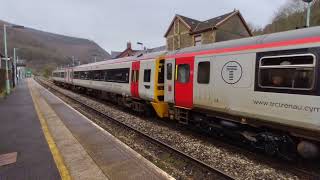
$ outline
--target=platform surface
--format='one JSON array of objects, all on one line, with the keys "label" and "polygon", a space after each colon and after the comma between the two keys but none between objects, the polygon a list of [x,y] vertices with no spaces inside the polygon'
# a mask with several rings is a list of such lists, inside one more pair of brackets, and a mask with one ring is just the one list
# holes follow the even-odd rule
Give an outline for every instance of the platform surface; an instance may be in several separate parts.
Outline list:
[{"label": "platform surface", "polygon": [[0,167],[0,180],[6,180],[17,179],[21,180],[28,179],[60,179],[60,175],[43,133],[37,114],[33,105],[32,98],[28,89],[26,81],[22,81],[9,96],[3,99],[0,99],[0,155],[8,153],[17,152],[17,161],[14,163]]},{"label": "platform surface", "polygon": [[[113,136],[76,111],[68,105],[67,105],[47,90],[37,84],[34,80],[30,80],[29,83],[33,90],[39,92],[39,96],[43,98],[61,120],[65,126],[72,134],[90,156],[108,179],[149,179],[159,180],[162,179],[173,179],[173,178],[156,166]],[[48,123],[49,127],[50,123]]]}]

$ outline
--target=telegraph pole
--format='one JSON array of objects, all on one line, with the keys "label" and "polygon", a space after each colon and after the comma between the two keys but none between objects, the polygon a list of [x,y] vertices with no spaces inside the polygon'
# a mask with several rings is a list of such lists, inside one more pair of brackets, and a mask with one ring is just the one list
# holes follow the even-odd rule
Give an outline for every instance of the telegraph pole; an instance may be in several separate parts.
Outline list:
[{"label": "telegraph pole", "polygon": [[7,25],[5,23],[3,26],[4,36],[3,34],[4,38],[4,43],[5,57],[5,61],[6,77],[6,92],[8,96],[10,93],[10,83],[9,79],[8,64],[8,60],[9,60],[7,52],[7,38],[6,29]]},{"label": "telegraph pole", "polygon": [[22,28],[23,30],[24,26],[13,25],[9,25],[5,24],[3,26],[3,36],[4,46],[5,56],[4,60],[5,58],[6,74],[6,92],[8,96],[10,93],[10,83],[9,78],[8,65],[9,57],[8,59],[7,46],[7,35],[6,31],[7,27],[16,28]]},{"label": "telegraph pole", "polygon": [[311,9],[311,5],[313,0],[302,0],[308,4],[307,10],[306,21],[306,27],[310,27],[310,19]]}]

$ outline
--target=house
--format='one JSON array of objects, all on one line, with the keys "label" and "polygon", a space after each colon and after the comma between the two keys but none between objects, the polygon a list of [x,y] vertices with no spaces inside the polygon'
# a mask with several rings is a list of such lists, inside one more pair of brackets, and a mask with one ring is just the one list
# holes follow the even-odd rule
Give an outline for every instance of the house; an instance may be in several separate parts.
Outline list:
[{"label": "house", "polygon": [[192,46],[197,46],[203,44],[207,44],[222,41],[241,38],[252,36],[252,34],[247,24],[241,14],[237,9],[233,11],[225,14],[205,21],[201,21],[190,18],[180,15],[176,15],[173,19],[171,23],[164,36],[166,38],[167,48],[170,51]]},{"label": "house", "polygon": [[139,50],[133,50],[131,44],[131,42],[127,42],[127,47],[124,51],[120,52],[116,51],[111,51],[111,55],[112,59],[114,59],[126,57],[135,55],[138,51],[139,53]]}]

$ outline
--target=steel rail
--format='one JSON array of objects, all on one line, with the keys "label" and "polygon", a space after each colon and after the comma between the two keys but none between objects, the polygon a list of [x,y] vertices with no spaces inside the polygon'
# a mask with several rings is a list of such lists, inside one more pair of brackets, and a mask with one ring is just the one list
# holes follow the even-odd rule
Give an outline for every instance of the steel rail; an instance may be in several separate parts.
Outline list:
[{"label": "steel rail", "polygon": [[128,129],[136,133],[152,142],[154,144],[159,145],[166,149],[167,149],[177,154],[182,157],[186,158],[188,160],[193,162],[199,166],[204,168],[210,171],[215,173],[225,179],[233,180],[238,179],[231,175],[211,166],[204,162],[193,157],[161,141],[156,139],[145,133],[140,131],[137,129],[114,118],[111,117],[103,112],[102,112],[87,104],[69,95],[67,95],[62,92],[54,87],[55,85],[50,87],[49,86],[49,85],[44,83],[43,81],[45,81],[51,84],[54,84],[51,82],[49,82],[45,80],[37,78],[36,80],[40,85],[49,87],[51,90],[53,89],[55,91],[67,97],[93,111],[101,116],[118,124],[119,125],[123,126]]}]

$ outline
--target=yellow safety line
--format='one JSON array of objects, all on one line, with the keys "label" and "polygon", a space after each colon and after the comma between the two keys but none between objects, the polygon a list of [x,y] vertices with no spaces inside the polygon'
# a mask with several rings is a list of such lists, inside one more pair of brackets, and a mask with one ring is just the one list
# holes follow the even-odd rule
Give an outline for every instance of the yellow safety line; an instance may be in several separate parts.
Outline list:
[{"label": "yellow safety line", "polygon": [[65,164],[64,163],[63,157],[61,155],[54,141],[47,124],[45,119],[39,108],[39,105],[37,99],[34,94],[31,90],[30,85],[28,80],[28,86],[34,105],[36,111],[44,134],[50,150],[54,159],[56,165],[60,174],[62,180],[70,180],[72,179],[68,170]]}]

